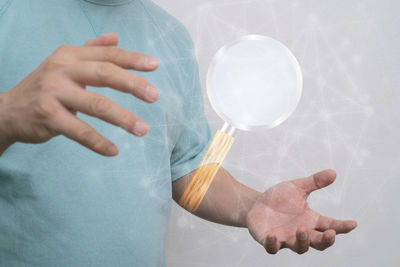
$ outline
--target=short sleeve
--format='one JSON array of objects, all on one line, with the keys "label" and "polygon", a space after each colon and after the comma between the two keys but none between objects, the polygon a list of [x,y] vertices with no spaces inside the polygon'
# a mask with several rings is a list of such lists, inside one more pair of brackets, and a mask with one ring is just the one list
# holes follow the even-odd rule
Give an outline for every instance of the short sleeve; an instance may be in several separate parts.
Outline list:
[{"label": "short sleeve", "polygon": [[204,100],[200,85],[199,78],[198,65],[193,51],[193,47],[192,45],[191,53],[187,60],[186,69],[185,73],[187,73],[185,79],[183,79],[185,88],[189,93],[184,96],[183,124],[183,128],[173,149],[170,160],[171,166],[171,180],[174,181],[191,172],[197,168],[211,140],[211,131],[206,117],[204,111],[203,102]]}]

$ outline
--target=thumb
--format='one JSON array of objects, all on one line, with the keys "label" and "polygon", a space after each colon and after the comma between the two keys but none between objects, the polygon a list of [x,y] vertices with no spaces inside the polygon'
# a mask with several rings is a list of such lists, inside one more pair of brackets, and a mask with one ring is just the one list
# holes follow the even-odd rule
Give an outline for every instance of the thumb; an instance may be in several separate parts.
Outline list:
[{"label": "thumb", "polygon": [[117,46],[119,41],[118,36],[114,33],[106,33],[108,34],[103,34],[94,39],[89,40],[83,45],[86,46]]},{"label": "thumb", "polygon": [[320,189],[329,185],[333,183],[336,178],[336,172],[333,170],[323,170],[325,171],[318,172],[308,177],[304,178],[297,179],[293,181],[292,182],[297,186],[301,188],[308,194],[315,190]]}]

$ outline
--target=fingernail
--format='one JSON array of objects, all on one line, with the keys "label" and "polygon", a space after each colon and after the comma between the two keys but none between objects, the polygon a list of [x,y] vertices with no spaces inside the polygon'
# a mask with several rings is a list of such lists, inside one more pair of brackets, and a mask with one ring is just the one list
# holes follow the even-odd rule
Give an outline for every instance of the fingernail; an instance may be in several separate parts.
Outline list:
[{"label": "fingernail", "polygon": [[300,239],[300,240],[304,241],[307,240],[307,236],[308,237],[306,232],[302,233],[301,232]]},{"label": "fingernail", "polygon": [[118,153],[118,148],[113,144],[111,145],[107,148],[107,155],[113,156],[111,155],[117,155]]},{"label": "fingernail", "polygon": [[142,136],[146,134],[148,132],[149,128],[149,127],[146,122],[141,121],[137,121],[135,124],[133,129],[132,130],[133,133],[138,136]]},{"label": "fingernail", "polygon": [[146,66],[150,68],[153,68],[159,65],[159,60],[156,58],[151,56],[147,56],[146,59]]},{"label": "fingernail", "polygon": [[159,96],[159,91],[154,87],[150,85],[148,85],[145,92],[147,100],[152,102],[157,100]]}]

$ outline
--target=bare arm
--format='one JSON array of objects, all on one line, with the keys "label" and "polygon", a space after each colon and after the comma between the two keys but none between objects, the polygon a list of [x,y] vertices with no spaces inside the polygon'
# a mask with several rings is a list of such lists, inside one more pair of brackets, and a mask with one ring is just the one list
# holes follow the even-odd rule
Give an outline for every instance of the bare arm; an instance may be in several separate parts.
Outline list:
[{"label": "bare arm", "polygon": [[4,151],[8,149],[9,145],[10,147],[13,142],[10,140],[9,136],[6,135],[6,132],[5,127],[7,127],[6,124],[5,116],[4,115],[6,102],[7,92],[0,94],[0,156],[2,155]]},{"label": "bare arm", "polygon": [[[194,214],[204,219],[214,222],[227,225],[241,227],[246,227],[246,221],[247,213],[257,198],[261,193],[242,184],[233,178],[228,171],[221,167],[218,172],[205,196],[198,209]],[[173,182],[173,198],[177,203],[181,195],[182,195],[192,176],[193,172],[192,172]]]},{"label": "bare arm", "polygon": [[[283,248],[288,248],[300,254],[305,253],[311,247],[318,250],[323,250],[334,244],[336,234],[348,233],[356,227],[357,223],[351,220],[339,220],[324,216],[310,208],[308,204],[307,199],[311,192],[327,186],[334,182],[337,173],[332,170],[321,171],[310,176],[280,183],[261,193],[246,186],[235,180],[225,169],[221,168],[218,172],[204,198],[195,214],[200,217],[214,222],[232,226],[247,227],[253,238],[263,246],[268,253],[274,254]],[[173,182],[173,199],[178,202],[192,175],[191,173]]]}]

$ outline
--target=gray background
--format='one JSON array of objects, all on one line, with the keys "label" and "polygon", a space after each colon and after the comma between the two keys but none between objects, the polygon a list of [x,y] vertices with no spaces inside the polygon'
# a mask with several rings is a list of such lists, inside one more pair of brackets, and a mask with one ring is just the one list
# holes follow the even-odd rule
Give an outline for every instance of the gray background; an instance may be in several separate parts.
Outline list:
[{"label": "gray background", "polygon": [[[400,255],[398,251],[399,223],[400,156],[398,145],[400,133],[399,83],[400,79],[400,1],[327,1],[307,0],[299,1],[275,0],[157,0],[156,2],[184,23],[191,33],[196,45],[204,91],[206,69],[218,48],[244,34],[255,33],[266,35],[278,39],[291,49],[301,64],[304,78],[304,91],[298,108],[290,119],[275,129],[259,132],[240,132],[224,165],[238,180],[261,191],[281,181],[307,175],[326,168],[333,168],[339,173],[336,182],[328,188],[315,193],[310,198],[311,207],[326,215],[341,218],[351,218],[358,221],[359,227],[350,234],[338,236],[334,246],[323,252],[312,250],[300,256],[288,250],[280,251],[276,256],[268,255],[260,245],[253,240],[246,230],[214,224],[195,217],[174,204],[166,242],[168,266],[400,266]],[[206,114],[214,132],[223,124],[211,108],[205,95]]]}]

